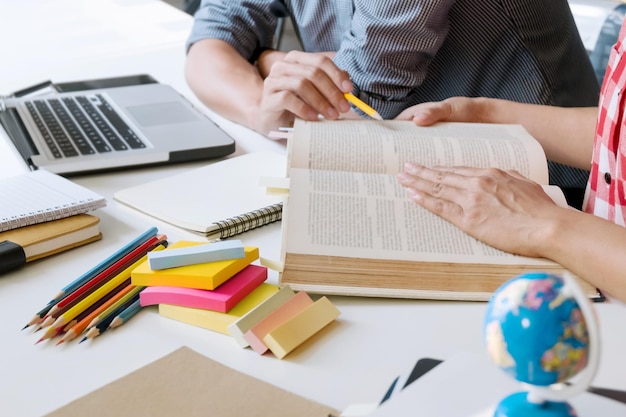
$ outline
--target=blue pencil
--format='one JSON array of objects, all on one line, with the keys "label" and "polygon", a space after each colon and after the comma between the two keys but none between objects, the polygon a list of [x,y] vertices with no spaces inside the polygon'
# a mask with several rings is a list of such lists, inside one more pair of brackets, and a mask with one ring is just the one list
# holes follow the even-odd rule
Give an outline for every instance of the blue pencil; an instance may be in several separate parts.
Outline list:
[{"label": "blue pencil", "polygon": [[138,299],[129,306],[113,319],[108,328],[112,328],[120,326],[125,323],[137,313],[142,307],[139,299]]}]

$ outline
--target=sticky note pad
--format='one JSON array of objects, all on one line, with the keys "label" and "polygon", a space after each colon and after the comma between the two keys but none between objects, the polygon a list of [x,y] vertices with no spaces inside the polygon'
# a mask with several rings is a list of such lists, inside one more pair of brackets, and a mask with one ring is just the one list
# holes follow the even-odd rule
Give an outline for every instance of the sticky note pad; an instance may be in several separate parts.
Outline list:
[{"label": "sticky note pad", "polygon": [[313,304],[313,301],[307,293],[300,291],[275,310],[244,334],[244,338],[249,344],[253,350],[259,354],[264,354],[268,349],[262,339],[272,330],[278,327],[304,310],[304,309]]},{"label": "sticky note pad", "polygon": [[189,265],[239,258],[244,258],[245,254],[242,242],[238,240],[221,241],[190,246],[174,248],[169,248],[163,251],[155,252],[149,252],[148,257],[149,265],[152,270],[157,270]]},{"label": "sticky note pad", "polygon": [[[135,268],[131,273],[131,283],[134,285],[147,286],[169,286],[200,289],[213,290],[250,264],[259,258],[259,253],[258,248],[245,246],[244,249],[245,258],[231,259],[159,270],[152,270],[147,260]],[[204,242],[179,241],[170,245],[168,248],[175,248],[192,246],[204,244]]]},{"label": "sticky note pad", "polygon": [[229,311],[225,313],[202,309],[164,304],[159,304],[158,309],[161,316],[228,335],[227,327],[248,312],[278,291],[279,287],[273,284],[263,283],[242,300],[234,307]]},{"label": "sticky note pad", "polygon": [[167,304],[211,310],[221,312],[227,312],[267,279],[267,267],[255,265],[249,265],[215,290],[207,290],[166,286],[155,286],[147,287],[140,292],[140,304],[143,306],[161,304]]},{"label": "sticky note pad", "polygon": [[324,327],[329,324],[338,317],[339,312],[336,308],[326,297],[322,297],[298,314],[268,333],[262,340],[277,358],[282,359],[289,353]]},{"label": "sticky note pad", "polygon": [[249,344],[244,337],[244,333],[246,332],[271,313],[282,304],[295,295],[294,291],[289,286],[285,285],[276,293],[250,311],[232,324],[227,327],[230,334],[242,348],[249,346]]}]

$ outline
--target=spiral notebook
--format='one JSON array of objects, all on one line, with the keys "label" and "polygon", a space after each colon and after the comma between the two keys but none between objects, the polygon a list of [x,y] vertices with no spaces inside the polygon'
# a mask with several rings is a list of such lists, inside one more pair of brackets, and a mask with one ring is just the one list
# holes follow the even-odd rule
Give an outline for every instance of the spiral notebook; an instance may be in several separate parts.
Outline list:
[{"label": "spiral notebook", "polygon": [[271,152],[254,152],[212,163],[203,167],[121,190],[114,194],[115,200],[146,214],[187,230],[202,234],[211,239],[230,237],[261,226],[281,220],[284,193],[277,192],[273,193],[260,184],[261,178],[286,178],[286,156]]},{"label": "spiral notebook", "polygon": [[82,186],[56,174],[41,169],[36,171],[29,172],[2,179],[0,185],[0,232],[89,212],[105,206],[106,202],[104,197]]}]

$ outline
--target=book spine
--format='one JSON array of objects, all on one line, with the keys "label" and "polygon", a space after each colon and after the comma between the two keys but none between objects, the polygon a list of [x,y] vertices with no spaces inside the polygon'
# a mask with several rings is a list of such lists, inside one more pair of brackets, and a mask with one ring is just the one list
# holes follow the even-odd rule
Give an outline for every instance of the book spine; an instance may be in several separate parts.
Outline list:
[{"label": "book spine", "polygon": [[206,234],[215,235],[219,235],[220,239],[228,238],[265,225],[281,220],[283,203],[278,203],[237,216],[235,216],[223,221],[212,223],[216,227]]}]

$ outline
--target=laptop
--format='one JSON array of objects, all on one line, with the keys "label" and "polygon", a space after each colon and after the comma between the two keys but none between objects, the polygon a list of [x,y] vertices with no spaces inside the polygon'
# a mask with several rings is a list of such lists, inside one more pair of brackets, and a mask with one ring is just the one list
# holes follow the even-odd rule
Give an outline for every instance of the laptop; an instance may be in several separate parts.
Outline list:
[{"label": "laptop", "polygon": [[235,151],[235,141],[224,131],[169,85],[159,83],[148,75],[134,76],[56,84],[48,83],[18,92],[9,97],[0,98],[0,122],[20,156],[31,169],[43,168],[61,175],[79,174],[224,157]]}]

